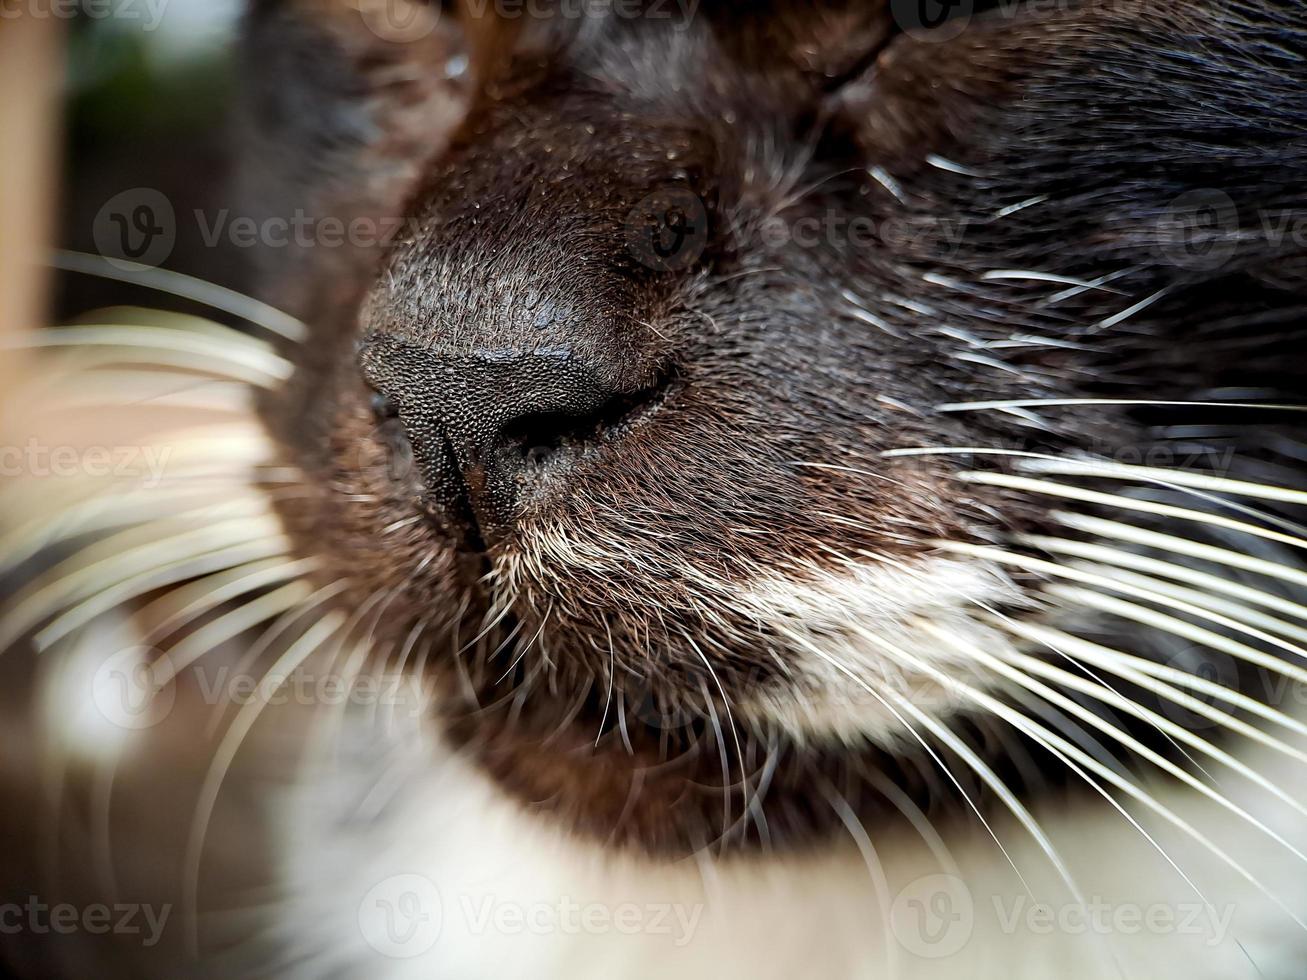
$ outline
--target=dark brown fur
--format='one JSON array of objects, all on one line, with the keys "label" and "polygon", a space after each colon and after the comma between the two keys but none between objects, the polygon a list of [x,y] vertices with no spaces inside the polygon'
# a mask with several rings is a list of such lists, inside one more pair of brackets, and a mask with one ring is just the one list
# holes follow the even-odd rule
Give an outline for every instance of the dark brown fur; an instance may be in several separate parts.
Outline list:
[{"label": "dark brown fur", "polygon": [[[305,96],[282,74],[255,92],[250,119],[271,153],[253,157],[249,173],[279,207],[404,219],[388,248],[268,256],[264,293],[313,325],[293,386],[266,406],[267,420],[313,492],[283,509],[303,548],[328,559],[327,579],[348,575],[353,605],[386,595],[381,649],[392,652],[414,624],[424,623],[452,734],[516,795],[589,833],[652,849],[681,851],[718,839],[796,839],[835,822],[823,786],[873,808],[868,766],[932,791],[937,779],[907,776],[918,760],[805,743],[740,724],[743,758],[735,751],[722,701],[786,684],[784,643],[682,573],[689,566],[726,585],[837,565],[838,556],[924,556],[937,538],[987,541],[1042,524],[1034,504],[951,481],[966,458],[886,458],[883,451],[922,445],[981,445],[1060,453],[1077,448],[1108,455],[1154,444],[1165,417],[1109,408],[1044,410],[1042,430],[1003,413],[939,414],[939,403],[1027,397],[1200,398],[1240,385],[1293,394],[1303,367],[1292,324],[1303,308],[1302,281],[1286,275],[1296,248],[1244,234],[1215,271],[1190,262],[1159,229],[1177,197],[1210,188],[1229,196],[1249,229],[1259,208],[1297,209],[1307,165],[1306,16],[1295,2],[1001,4],[943,43],[901,29],[886,4],[705,3],[692,18],[454,24],[447,13],[422,45],[382,41],[302,3],[262,4],[251,19],[252,74],[264,51],[309,69]],[[480,349],[566,348],[623,393],[641,393],[646,411],[578,442],[565,464],[508,498],[480,499],[474,471],[440,455],[446,392],[429,367]],[[671,188],[702,201],[709,231],[692,263],[669,271],[649,267],[629,245],[642,200]],[[864,241],[837,232],[807,247],[773,234],[834,216],[874,229]],[[485,575],[517,568],[511,612],[468,650],[494,600]],[[1050,305],[1065,284],[983,277],[1012,268],[1112,283]],[[609,558],[565,565],[540,556],[540,534],[555,531]],[[462,43],[479,55],[461,85],[427,84]],[[978,360],[959,338],[1037,337]],[[398,403],[399,421],[372,418],[372,388]],[[1111,318],[1163,288],[1164,296],[1119,325]],[[666,727],[656,717],[689,707],[693,722]],[[750,795],[766,818],[738,819]],[[290,124],[298,155],[276,149]],[[394,466],[414,445],[418,465]]]}]

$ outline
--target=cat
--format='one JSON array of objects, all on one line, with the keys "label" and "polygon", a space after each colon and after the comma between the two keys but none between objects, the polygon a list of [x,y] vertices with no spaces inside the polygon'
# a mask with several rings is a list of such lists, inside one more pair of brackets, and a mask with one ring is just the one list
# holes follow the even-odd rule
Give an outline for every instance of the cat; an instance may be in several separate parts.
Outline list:
[{"label": "cat", "polygon": [[[461,977],[515,976],[1296,977],[1305,952],[1307,811],[1301,801],[1303,554],[1303,178],[1307,176],[1307,8],[1287,0],[886,3],[413,4],[262,0],[246,16],[240,201],[258,226],[308,216],[294,243],[256,248],[243,328],[65,335],[151,364],[108,389],[148,413],[172,456],[161,478],[70,522],[77,505],[33,486],[11,511],[60,539],[123,528],[31,578],[11,604],[5,638],[63,658],[45,683],[60,706],[145,684],[128,723],[33,713],[56,732],[61,807],[53,848],[79,908],[121,893],[174,916],[148,949],[136,933],[114,950],[165,975]],[[185,430],[164,410],[214,413]],[[85,396],[81,373],[55,389]]]}]

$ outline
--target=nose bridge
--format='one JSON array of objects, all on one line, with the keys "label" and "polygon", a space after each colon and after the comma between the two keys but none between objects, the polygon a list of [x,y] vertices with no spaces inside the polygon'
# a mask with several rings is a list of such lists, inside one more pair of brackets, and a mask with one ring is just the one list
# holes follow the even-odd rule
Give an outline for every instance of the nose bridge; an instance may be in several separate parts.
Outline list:
[{"label": "nose bridge", "polygon": [[479,347],[468,350],[461,347],[416,345],[383,333],[371,333],[360,346],[360,360],[366,378],[414,416],[433,412],[444,417],[474,415],[483,426],[502,425],[525,414],[583,412],[594,408],[613,371],[567,346],[515,347]]},{"label": "nose bridge", "polygon": [[[488,106],[483,136],[446,158],[414,205],[419,228],[388,254],[369,301],[367,325],[418,345],[443,346],[463,353],[568,348],[617,388],[648,383],[667,353],[667,340],[642,326],[675,303],[684,274],[704,253],[711,235],[708,214],[714,154],[711,139],[687,122],[665,122],[635,129],[619,120],[616,104],[591,98],[573,101]],[[611,123],[612,136],[592,124],[599,117]]]},{"label": "nose bridge", "polygon": [[[505,527],[520,513],[527,492],[539,500],[559,489],[631,412],[666,380],[676,338],[648,325],[673,304],[680,279],[632,248],[632,236],[648,223],[637,205],[698,155],[653,135],[609,144],[524,107],[516,107],[536,122],[525,141],[497,141],[494,131],[445,162],[417,207],[421,229],[390,252],[364,308],[363,368],[371,384],[393,401],[426,474],[428,492],[465,488],[479,521]],[[502,135],[523,129],[520,120]]]},{"label": "nose bridge", "polygon": [[607,258],[570,246],[565,237],[534,243],[525,232],[513,240],[513,247],[479,248],[476,254],[463,254],[455,248],[443,263],[421,262],[417,268],[408,256],[397,257],[393,273],[381,278],[369,299],[363,319],[370,336],[386,336],[414,350],[439,354],[445,367],[452,363],[472,369],[471,376],[519,376],[524,383],[531,378],[533,364],[570,374],[585,368],[615,388],[639,382],[660,355],[636,322],[648,317],[645,300]]}]

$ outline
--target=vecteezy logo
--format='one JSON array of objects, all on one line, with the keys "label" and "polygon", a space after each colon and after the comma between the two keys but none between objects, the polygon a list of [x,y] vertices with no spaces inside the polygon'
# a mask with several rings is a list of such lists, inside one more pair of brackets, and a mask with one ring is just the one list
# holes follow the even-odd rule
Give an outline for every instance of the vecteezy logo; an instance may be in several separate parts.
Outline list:
[{"label": "vecteezy logo", "polygon": [[1210,188],[1200,188],[1183,194],[1174,199],[1160,217],[1158,223],[1159,250],[1166,261],[1181,268],[1203,271],[1215,270],[1229,260],[1238,245],[1239,217],[1235,202],[1221,190]]},{"label": "vecteezy logo", "polygon": [[437,942],[442,926],[442,906],[439,891],[431,880],[421,875],[409,873],[391,876],[380,882],[368,891],[358,909],[358,921],[364,940],[377,952],[392,958],[411,958],[425,953]]},{"label": "vecteezy logo", "polygon": [[974,8],[974,0],[891,0],[891,14],[898,27],[916,40],[938,42],[948,41],[959,36],[969,24]]},{"label": "vecteezy logo", "polygon": [[427,37],[438,27],[442,4],[438,3],[424,3],[413,0],[350,0],[350,5],[357,10],[366,27],[380,39],[392,43],[416,42]]},{"label": "vecteezy logo", "polygon": [[[1219,725],[1220,721],[1212,717],[1208,709],[1225,710],[1227,706],[1218,696],[1220,691],[1240,690],[1239,667],[1234,659],[1225,653],[1204,646],[1192,645],[1177,645],[1175,651],[1166,659],[1165,666],[1194,678],[1194,683],[1181,686],[1181,690],[1171,697],[1163,698],[1160,703],[1160,713],[1188,730],[1199,730]],[[1276,706],[1275,690],[1267,689],[1268,702]]]},{"label": "vecteezy logo", "polygon": [[708,235],[708,216],[703,201],[688,188],[674,187],[654,192],[641,200],[629,213],[626,225],[628,249],[634,257],[649,268],[659,271],[675,271],[687,268],[699,259],[706,247]]},{"label": "vecteezy logo", "polygon": [[643,724],[655,730],[674,731],[685,727],[706,714],[706,707],[696,713],[688,703],[671,704],[651,691],[645,691],[634,698],[635,707],[634,714]]},{"label": "vecteezy logo", "polygon": [[170,665],[166,655],[148,647],[130,647],[117,652],[98,667],[92,679],[92,700],[100,714],[111,723],[123,729],[140,730],[152,727],[165,719],[173,708],[177,688],[171,683],[160,683]]},{"label": "vecteezy logo", "polygon": [[913,881],[898,893],[890,908],[890,929],[900,944],[911,953],[922,958],[943,958],[957,953],[970,939],[974,926],[974,909],[971,895],[965,883],[957,876],[941,873],[921,877]]},{"label": "vecteezy logo", "polygon": [[174,210],[168,198],[155,188],[134,188],[116,194],[101,207],[95,218],[92,231],[96,250],[112,263],[122,267],[126,264],[159,265],[170,256],[176,242],[176,223]]}]

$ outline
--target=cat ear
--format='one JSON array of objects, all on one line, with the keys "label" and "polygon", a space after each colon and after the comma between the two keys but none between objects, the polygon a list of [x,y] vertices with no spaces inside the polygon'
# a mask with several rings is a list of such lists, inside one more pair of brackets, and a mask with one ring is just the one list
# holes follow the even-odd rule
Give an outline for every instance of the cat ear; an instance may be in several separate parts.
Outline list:
[{"label": "cat ear", "polygon": [[472,35],[454,7],[411,0],[257,0],[247,14],[241,40],[242,96],[237,128],[238,150],[237,199],[259,227],[279,229],[279,240],[252,250],[254,290],[267,300],[311,323],[354,305],[386,246],[404,231],[404,206],[427,162],[443,153],[471,103],[476,73]]}]

